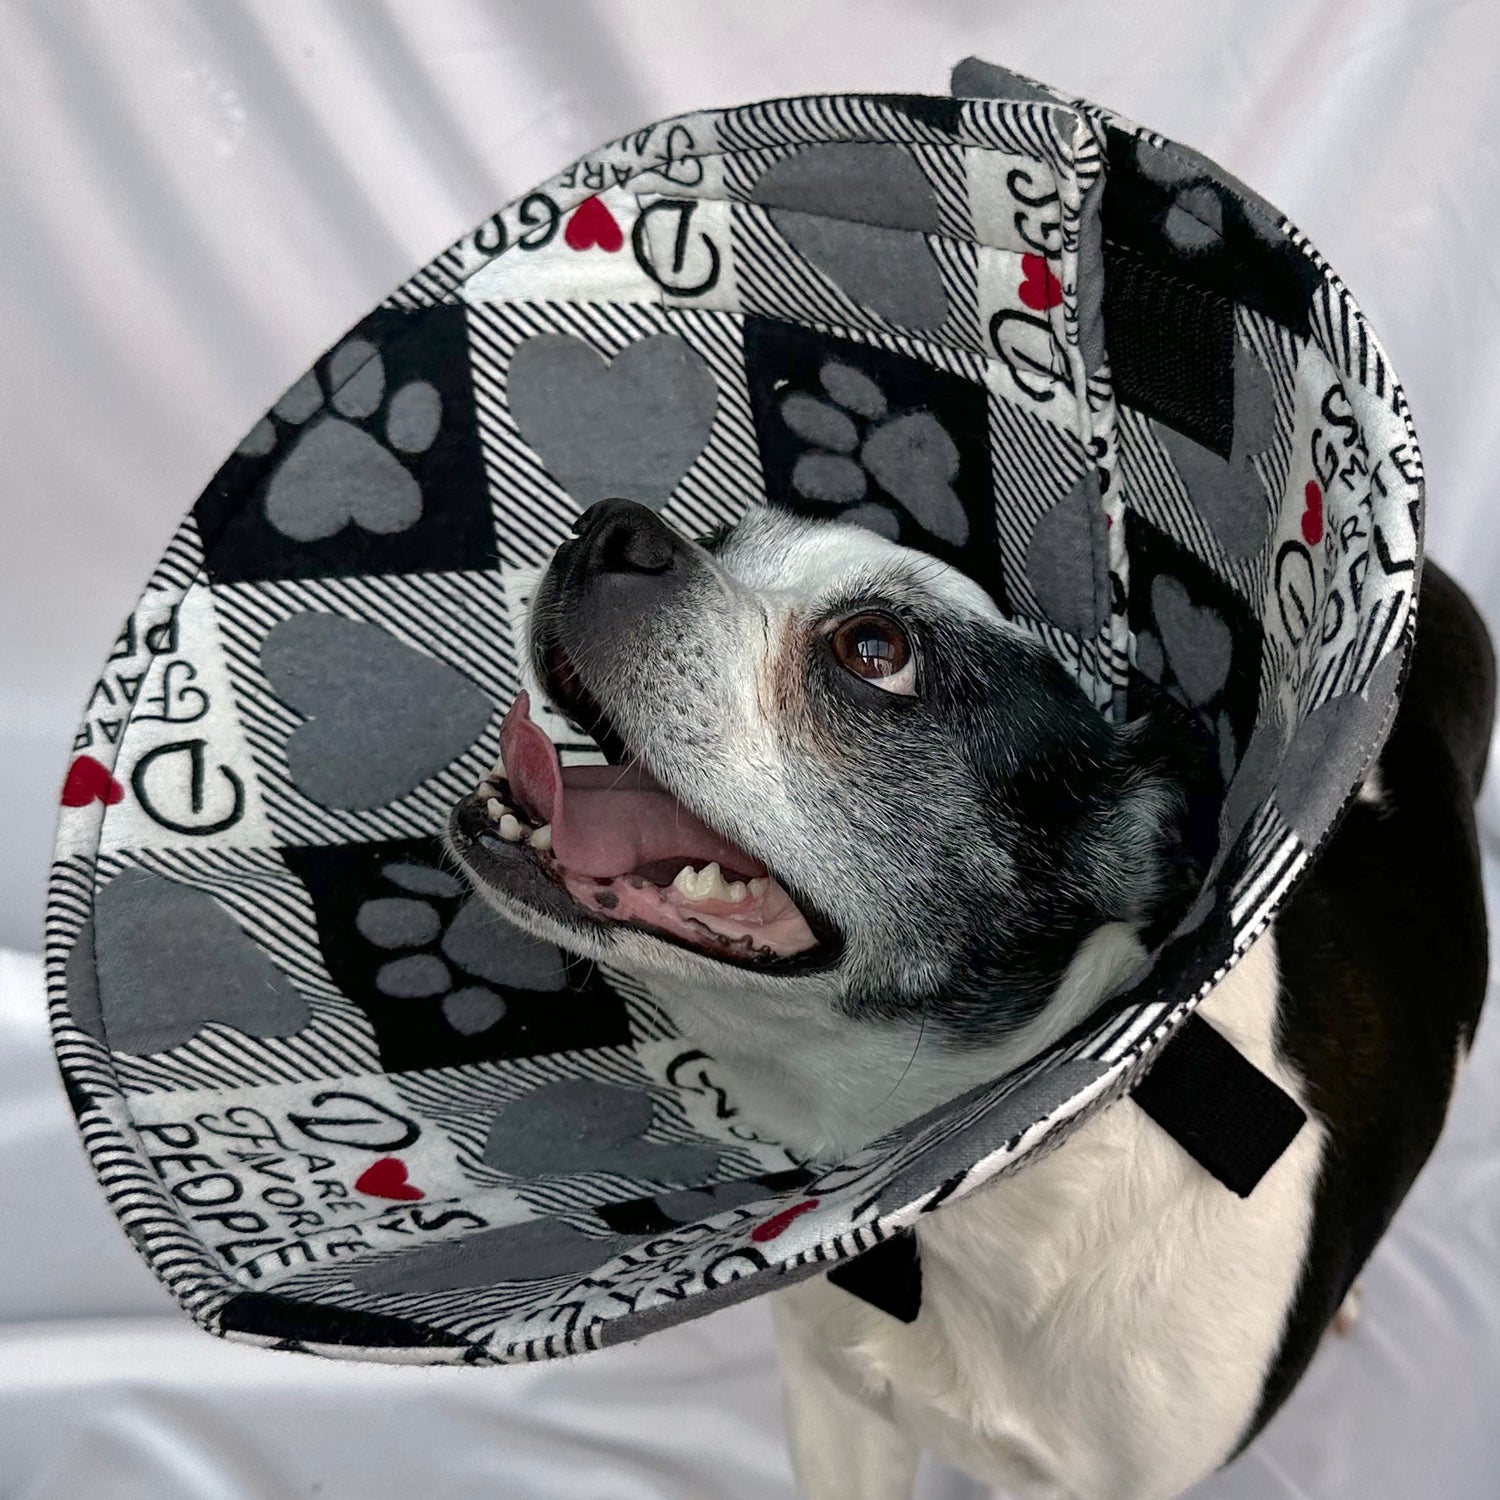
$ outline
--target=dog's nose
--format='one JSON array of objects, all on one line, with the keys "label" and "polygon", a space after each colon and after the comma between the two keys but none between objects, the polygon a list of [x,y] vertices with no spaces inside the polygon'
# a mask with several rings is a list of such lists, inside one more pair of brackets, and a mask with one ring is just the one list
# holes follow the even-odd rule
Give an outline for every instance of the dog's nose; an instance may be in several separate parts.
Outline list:
[{"label": "dog's nose", "polygon": [[578,561],[588,572],[632,573],[659,575],[667,572],[686,550],[684,543],[654,512],[635,502],[619,498],[600,501],[589,508],[574,525],[580,555]]},{"label": "dog's nose", "polygon": [[629,634],[647,618],[672,608],[690,585],[704,573],[704,563],[690,543],[681,538],[650,509],[632,501],[616,498],[596,502],[575,523],[576,538],[559,549],[552,567],[559,596],[573,632],[608,638]]},{"label": "dog's nose", "polygon": [[712,566],[696,546],[678,535],[656,512],[627,499],[602,499],[584,511],[572,528],[576,535],[558,547],[543,583],[560,641],[571,657],[603,661],[615,648],[625,651],[659,620],[683,604],[712,575]]}]

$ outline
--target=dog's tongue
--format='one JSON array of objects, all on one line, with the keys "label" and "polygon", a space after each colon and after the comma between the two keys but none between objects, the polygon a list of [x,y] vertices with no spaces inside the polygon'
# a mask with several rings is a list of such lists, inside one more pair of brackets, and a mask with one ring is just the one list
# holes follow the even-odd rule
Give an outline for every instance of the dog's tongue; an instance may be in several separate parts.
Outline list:
[{"label": "dog's tongue", "polygon": [[523,691],[507,714],[501,728],[501,752],[512,793],[533,821],[551,824],[553,857],[568,870],[602,879],[626,874],[663,861],[703,865],[717,861],[723,870],[745,878],[766,874],[765,866],[698,820],[640,765],[562,767],[554,743],[529,717],[529,694]]}]

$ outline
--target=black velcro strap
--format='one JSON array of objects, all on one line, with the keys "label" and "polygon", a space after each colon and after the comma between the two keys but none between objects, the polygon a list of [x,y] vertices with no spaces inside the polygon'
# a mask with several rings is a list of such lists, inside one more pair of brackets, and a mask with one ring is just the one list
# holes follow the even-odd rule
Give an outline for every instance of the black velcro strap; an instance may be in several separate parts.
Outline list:
[{"label": "black velcro strap", "polygon": [[1234,420],[1234,302],[1173,272],[1170,261],[1150,259],[1136,250],[1105,239],[1103,313],[1108,339],[1111,378],[1118,401],[1162,422],[1228,460],[1231,452]]},{"label": "black velcro strap", "polygon": [[1247,1197],[1295,1138],[1307,1118],[1300,1104],[1257,1069],[1207,1021],[1194,1013],[1170,1038],[1158,1059],[1134,1089],[1132,1097],[1143,1110],[1217,1180],[1240,1197]]},{"label": "black velcro strap", "polygon": [[914,1322],[920,1312],[922,1289],[921,1263],[914,1230],[908,1228],[900,1230],[870,1250],[839,1264],[826,1274],[830,1282],[904,1323]]}]

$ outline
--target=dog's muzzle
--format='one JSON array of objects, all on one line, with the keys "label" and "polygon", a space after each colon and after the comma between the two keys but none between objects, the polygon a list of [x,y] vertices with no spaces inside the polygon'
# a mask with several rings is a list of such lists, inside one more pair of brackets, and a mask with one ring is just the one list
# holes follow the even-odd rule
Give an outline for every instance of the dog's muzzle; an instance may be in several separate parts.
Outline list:
[{"label": "dog's muzzle", "polygon": [[557,709],[597,742],[611,764],[563,766],[554,743],[530,715],[530,694],[521,692],[501,727],[502,760],[456,812],[458,845],[478,879],[539,895],[529,873],[545,875],[550,888],[539,897],[551,909],[555,887],[567,892],[581,912],[605,924],[627,923],[719,958],[746,961],[785,960],[831,946],[812,927],[800,906],[759,858],[698,818],[656,778],[624,739],[577,665],[607,675],[610,655],[632,652],[646,627],[688,604],[687,595],[711,580],[713,570],[703,554],[642,505],[615,498],[596,504],[577,521],[574,538],[560,546],[536,594],[531,645],[538,681]]}]

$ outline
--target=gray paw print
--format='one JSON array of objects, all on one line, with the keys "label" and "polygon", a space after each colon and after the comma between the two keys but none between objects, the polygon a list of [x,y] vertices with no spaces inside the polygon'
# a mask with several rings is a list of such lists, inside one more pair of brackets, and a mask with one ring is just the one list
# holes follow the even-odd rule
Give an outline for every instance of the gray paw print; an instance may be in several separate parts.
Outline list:
[{"label": "gray paw print", "polygon": [[295,383],[247,436],[236,451],[246,457],[265,457],[274,451],[281,437],[277,423],[299,430],[272,475],[265,497],[265,517],[281,534],[302,543],[330,537],[351,523],[377,534],[407,531],[422,516],[421,485],[396,453],[419,456],[432,447],[442,423],[442,401],[436,388],[424,380],[410,380],[387,396],[384,362],[376,347],[356,337],[337,347],[327,362],[328,399],[314,370]]},{"label": "gray paw print", "polygon": [[417,863],[397,862],[382,867],[381,875],[398,894],[369,897],[355,914],[355,929],[373,946],[390,954],[376,967],[375,988],[388,999],[437,1002],[449,1027],[463,1035],[473,1036],[489,1030],[505,1017],[508,1005],[495,986],[534,991],[559,991],[566,985],[561,951],[506,924],[476,897],[469,897],[445,928],[439,908],[423,897],[451,898],[462,893],[462,883],[447,872]]},{"label": "gray paw print", "polygon": [[899,532],[898,518],[887,506],[865,499],[871,479],[929,533],[956,546],[967,542],[969,528],[968,516],[952,485],[959,471],[960,452],[939,420],[928,410],[891,413],[885,394],[873,379],[851,366],[831,361],[820,369],[820,382],[827,401],[797,390],[782,396],[779,411],[790,430],[811,446],[796,459],[791,476],[792,487],[805,499],[848,508],[841,518],[894,538]]}]

